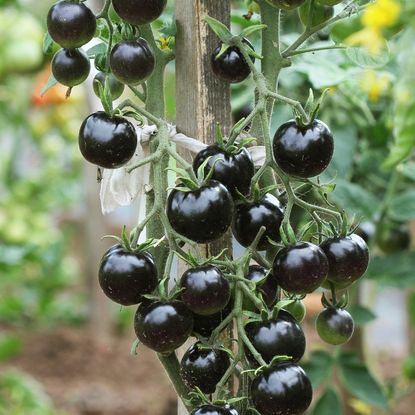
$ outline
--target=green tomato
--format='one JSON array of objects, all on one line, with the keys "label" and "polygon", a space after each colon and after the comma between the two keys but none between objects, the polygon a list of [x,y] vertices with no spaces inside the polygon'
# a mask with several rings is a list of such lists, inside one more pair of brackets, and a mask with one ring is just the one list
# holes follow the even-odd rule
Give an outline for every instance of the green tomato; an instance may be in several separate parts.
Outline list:
[{"label": "green tomato", "polygon": [[410,246],[411,242],[411,236],[409,228],[407,224],[381,224],[381,227],[377,236],[377,244],[382,251],[386,254],[391,254],[408,250]]},{"label": "green tomato", "polygon": [[317,0],[318,3],[322,5],[329,6],[334,6],[342,2],[344,0]]},{"label": "green tomato", "polygon": [[336,309],[331,307],[322,311],[318,316],[316,320],[316,330],[321,339],[327,343],[333,345],[342,345],[349,341],[353,334],[354,330],[354,322],[352,317],[346,310],[340,309]]},{"label": "green tomato", "polygon": [[288,312],[300,323],[304,320],[306,313],[306,309],[304,303],[300,300],[296,300],[296,301],[284,307],[283,309]]},{"label": "green tomato", "polygon": [[285,10],[293,10],[303,5],[306,0],[266,0],[269,4],[277,8]]},{"label": "green tomato", "polygon": [[[334,16],[334,8],[331,6],[323,6],[315,2],[311,10],[311,17],[312,15],[311,24],[312,27],[317,26],[325,22]],[[309,20],[309,12],[310,2],[308,1],[299,8],[299,16],[302,23],[306,26]]]}]

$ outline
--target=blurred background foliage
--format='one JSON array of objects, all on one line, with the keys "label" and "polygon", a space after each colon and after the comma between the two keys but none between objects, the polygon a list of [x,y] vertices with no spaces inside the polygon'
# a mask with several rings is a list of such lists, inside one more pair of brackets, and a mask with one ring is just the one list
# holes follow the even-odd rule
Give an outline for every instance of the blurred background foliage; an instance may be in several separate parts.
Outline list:
[{"label": "blurred background foliage", "polygon": [[[52,2],[48,0],[0,0],[0,362],[18,355],[24,346],[15,329],[86,323],[88,319],[88,301],[76,247],[79,242],[79,223],[82,219],[83,187],[83,168],[77,146],[77,133],[82,120],[88,110],[87,93],[81,88],[75,88],[69,100],[65,100],[65,90],[56,86],[41,98],[40,93],[50,74],[49,59],[42,50],[46,13]],[[377,285],[405,289],[408,294],[409,338],[415,321],[415,252],[411,251],[411,223],[415,218],[415,161],[413,157],[415,142],[415,3],[411,0],[378,0],[370,13],[335,24],[329,32],[320,32],[314,38],[313,47],[324,47],[340,43],[351,47],[296,55],[291,67],[284,70],[280,80],[280,91],[305,103],[311,88],[317,97],[326,91],[320,117],[332,128],[336,142],[334,159],[321,181],[328,182],[336,178],[336,186],[326,186],[332,201],[340,204],[356,215],[356,224],[372,246],[372,258],[368,276]],[[0,372],[0,415],[49,415],[57,413],[39,384],[27,375],[14,371]],[[343,354],[336,358],[351,389],[363,388],[363,392],[357,394],[356,413],[369,414],[367,407],[385,398],[376,384],[370,391],[363,386],[369,381],[364,373],[358,385],[348,369],[352,363],[349,355]],[[236,121],[253,107],[252,84],[248,80],[232,88],[232,105]],[[253,1],[234,1],[232,22],[235,32],[258,21]],[[333,363],[324,352],[317,351],[307,365],[317,386]],[[302,29],[296,12],[284,13],[282,43],[289,45]],[[314,410],[315,415],[337,415],[337,395],[328,387]],[[389,385],[389,396],[396,398],[393,390],[415,378],[415,357],[411,355],[404,361],[403,374]],[[166,74],[167,117],[173,121],[175,116],[174,64]],[[276,105],[272,129],[293,116],[287,106]],[[367,307],[355,304],[355,317],[363,325],[376,317]],[[132,313],[116,311],[116,323],[120,329],[129,324]],[[168,11],[154,27],[163,28],[173,17],[173,2],[169,1]],[[253,13],[249,21],[244,17],[249,11]],[[259,39],[253,38],[254,43],[259,50]]]}]

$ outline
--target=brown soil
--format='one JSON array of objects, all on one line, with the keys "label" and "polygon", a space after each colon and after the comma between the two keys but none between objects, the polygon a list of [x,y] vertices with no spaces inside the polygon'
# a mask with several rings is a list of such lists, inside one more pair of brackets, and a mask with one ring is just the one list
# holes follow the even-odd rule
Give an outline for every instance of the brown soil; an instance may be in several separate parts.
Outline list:
[{"label": "brown soil", "polygon": [[24,352],[17,358],[8,362],[7,367],[20,369],[30,374],[42,384],[55,403],[56,407],[69,415],[174,415],[176,409],[175,394],[167,378],[154,353],[143,347],[139,347],[139,356],[131,356],[129,352],[134,336],[116,336],[110,341],[91,342],[88,331],[84,329],[63,329],[21,334],[24,341]]}]

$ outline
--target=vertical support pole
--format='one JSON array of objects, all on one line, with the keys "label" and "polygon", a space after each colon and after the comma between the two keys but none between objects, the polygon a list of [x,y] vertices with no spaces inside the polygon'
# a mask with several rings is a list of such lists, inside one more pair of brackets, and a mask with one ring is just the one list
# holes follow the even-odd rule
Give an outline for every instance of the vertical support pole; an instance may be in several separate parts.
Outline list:
[{"label": "vertical support pole", "polygon": [[[176,123],[179,131],[189,136],[194,137],[207,144],[215,143],[215,125],[219,122],[226,132],[231,124],[230,86],[215,78],[211,70],[210,60],[213,50],[217,47],[219,40],[202,19],[208,15],[217,19],[229,26],[230,22],[230,0],[176,0],[177,35],[176,42],[176,94],[177,108]],[[232,246],[231,235],[227,234],[219,240],[205,247],[206,257],[217,254],[226,247],[232,254]],[[188,412],[179,404],[178,415],[184,415]]]}]

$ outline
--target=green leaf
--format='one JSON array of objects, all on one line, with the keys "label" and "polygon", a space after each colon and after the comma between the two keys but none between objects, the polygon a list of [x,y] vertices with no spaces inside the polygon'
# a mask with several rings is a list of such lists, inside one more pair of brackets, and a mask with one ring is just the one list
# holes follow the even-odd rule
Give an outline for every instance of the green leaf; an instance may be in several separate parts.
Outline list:
[{"label": "green leaf", "polygon": [[42,96],[51,88],[55,86],[58,82],[55,78],[52,73],[51,73],[48,80],[46,84],[42,89],[40,95]]},{"label": "green leaf", "polygon": [[302,364],[302,366],[306,372],[311,382],[314,389],[317,389],[321,384],[324,381],[330,377],[334,366],[334,360],[331,355],[321,350],[313,351],[308,361]]},{"label": "green leaf", "polygon": [[242,30],[241,34],[239,35],[242,37],[247,37],[259,31],[261,31],[267,29],[267,25],[263,24],[259,24],[255,25],[252,25]]},{"label": "green leaf", "polygon": [[339,205],[343,207],[345,210],[357,215],[362,216],[367,219],[371,218],[376,211],[380,204],[379,200],[373,195],[359,185],[354,183],[351,183],[345,180],[338,180],[335,191],[331,193],[330,198]]},{"label": "green leaf", "polygon": [[232,34],[226,26],[221,22],[209,16],[205,16],[204,20],[215,33],[221,40],[221,41],[225,43],[229,43],[230,39],[232,38]]},{"label": "green leaf", "polygon": [[415,267],[415,252],[399,252],[390,255],[373,257],[371,260],[368,270],[366,273],[367,278],[375,280],[380,284],[399,288],[410,288],[415,286],[415,275],[414,271]]},{"label": "green leaf", "polygon": [[366,47],[351,47],[346,49],[346,53],[350,60],[355,64],[363,68],[380,68],[384,66],[389,62],[390,58],[390,53],[389,48],[383,49],[380,53],[376,54],[370,53]]},{"label": "green leaf", "polygon": [[320,397],[316,403],[310,415],[343,415],[343,410],[341,400],[339,394],[334,388],[328,387]]},{"label": "green leaf", "polygon": [[20,338],[16,336],[12,335],[9,335],[0,337],[0,362],[11,358],[17,355],[21,352],[22,348],[22,342]]},{"label": "green leaf", "polygon": [[380,385],[371,374],[368,369],[363,363],[352,361],[349,359],[340,359],[340,377],[343,384],[350,393],[357,398],[366,403],[386,410],[388,407],[388,403],[384,393]]},{"label": "green leaf", "polygon": [[397,167],[397,169],[401,175],[413,181],[415,181],[415,163],[413,162],[407,162],[409,163],[402,164]]},{"label": "green leaf", "polygon": [[352,316],[356,326],[361,326],[366,324],[376,319],[376,315],[369,309],[363,306],[359,305],[355,305],[351,307],[349,311]]},{"label": "green leaf", "polygon": [[43,53],[47,55],[49,55],[53,53],[54,49],[54,42],[49,33],[50,32],[46,32],[46,33],[43,40]]},{"label": "green leaf", "polygon": [[[396,196],[392,201],[388,211],[388,215],[390,218],[400,222],[406,222],[415,219],[415,190],[410,190]],[[415,129],[414,132],[415,135]]]},{"label": "green leaf", "polygon": [[105,54],[107,53],[107,44],[103,42],[93,46],[86,51],[88,57],[90,58],[94,58],[98,55]]}]

